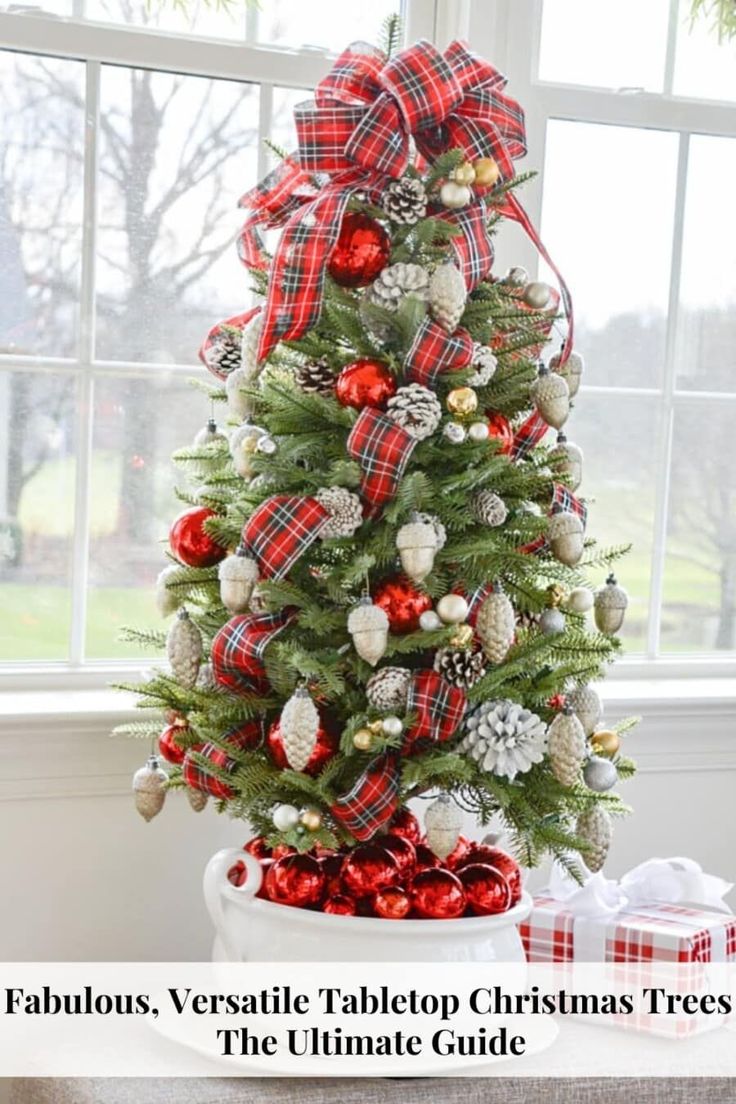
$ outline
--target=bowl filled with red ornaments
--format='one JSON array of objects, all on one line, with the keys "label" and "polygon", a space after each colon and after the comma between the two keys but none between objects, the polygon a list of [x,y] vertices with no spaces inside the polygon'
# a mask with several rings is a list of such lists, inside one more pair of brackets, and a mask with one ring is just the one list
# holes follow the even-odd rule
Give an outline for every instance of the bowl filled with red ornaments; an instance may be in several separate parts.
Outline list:
[{"label": "bowl filled with red ornaments", "polygon": [[412,813],[403,809],[384,833],[355,846],[338,850],[322,849],[304,853],[285,847],[270,848],[262,837],[251,838],[242,850],[225,848],[210,859],[204,878],[205,899],[216,930],[214,959],[234,961],[392,961],[521,961],[525,958],[517,926],[529,913],[532,899],[523,890],[518,863],[499,847],[460,837],[450,852],[442,857],[428,846]]}]

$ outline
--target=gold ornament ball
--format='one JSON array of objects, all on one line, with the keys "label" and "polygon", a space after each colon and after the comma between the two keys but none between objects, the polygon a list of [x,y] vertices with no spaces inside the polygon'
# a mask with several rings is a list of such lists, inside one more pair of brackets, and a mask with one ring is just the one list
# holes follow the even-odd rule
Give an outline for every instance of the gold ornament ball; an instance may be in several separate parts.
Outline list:
[{"label": "gold ornament ball", "polygon": [[475,182],[484,187],[491,187],[496,184],[500,176],[500,170],[498,165],[493,158],[488,157],[479,159],[474,163],[475,177]]},{"label": "gold ornament ball", "polygon": [[469,646],[473,639],[474,634],[472,626],[465,624],[461,624],[451,638],[450,643],[453,647],[460,648],[465,648]]},{"label": "gold ornament ball", "polygon": [[313,832],[318,831],[322,824],[322,817],[320,813],[315,810],[307,809],[300,814],[300,822],[308,831]]},{"label": "gold ornament ball", "polygon": [[367,752],[371,750],[374,742],[374,737],[372,732],[367,728],[361,728],[354,733],[353,740],[353,744],[356,750]]},{"label": "gold ornament ball", "polygon": [[472,185],[476,179],[476,168],[469,162],[465,162],[458,166],[452,173],[452,178],[457,184],[464,185]]},{"label": "gold ornament ball", "polygon": [[547,603],[550,608],[556,608],[562,605],[566,600],[568,595],[565,587],[558,583],[554,583],[547,587]]},{"label": "gold ornament ball", "polygon": [[452,390],[448,394],[446,402],[448,410],[454,414],[464,416],[474,413],[478,406],[478,398],[476,392],[470,387],[460,387]]},{"label": "gold ornament ball", "polygon": [[383,729],[383,720],[379,719],[371,722],[367,725],[368,730],[372,732],[374,735],[382,733]]},{"label": "gold ornament ball", "polygon": [[594,750],[604,755],[613,756],[619,750],[621,741],[619,736],[614,730],[599,730],[592,733],[589,739]]}]

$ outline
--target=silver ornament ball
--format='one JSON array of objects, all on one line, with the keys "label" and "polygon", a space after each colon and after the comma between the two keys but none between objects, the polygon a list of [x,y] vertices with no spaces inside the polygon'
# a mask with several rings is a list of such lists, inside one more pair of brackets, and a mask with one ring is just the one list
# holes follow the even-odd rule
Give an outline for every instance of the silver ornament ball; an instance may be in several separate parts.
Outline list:
[{"label": "silver ornament ball", "polygon": [[426,610],[420,615],[419,622],[420,628],[424,631],[434,631],[443,627],[443,623],[438,613],[433,610]]},{"label": "silver ornament ball", "polygon": [[272,813],[272,821],[275,828],[279,831],[284,832],[296,827],[299,822],[299,811],[295,806],[288,804],[281,804],[276,806]]}]

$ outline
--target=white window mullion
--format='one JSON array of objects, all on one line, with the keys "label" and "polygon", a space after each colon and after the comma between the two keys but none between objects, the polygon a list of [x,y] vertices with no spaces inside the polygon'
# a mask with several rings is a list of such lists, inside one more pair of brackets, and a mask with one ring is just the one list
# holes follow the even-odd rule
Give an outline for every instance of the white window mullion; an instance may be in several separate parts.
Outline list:
[{"label": "white window mullion", "polygon": [[673,92],[675,64],[676,60],[677,39],[680,16],[680,0],[670,0],[667,33],[667,40],[665,62],[665,69],[663,81],[663,92],[665,96],[671,96]]},{"label": "white window mullion", "polygon": [[264,83],[259,88],[259,121],[258,134],[257,169],[258,179],[261,180],[268,171],[269,163],[269,151],[265,141],[271,134],[273,107],[273,85]]}]

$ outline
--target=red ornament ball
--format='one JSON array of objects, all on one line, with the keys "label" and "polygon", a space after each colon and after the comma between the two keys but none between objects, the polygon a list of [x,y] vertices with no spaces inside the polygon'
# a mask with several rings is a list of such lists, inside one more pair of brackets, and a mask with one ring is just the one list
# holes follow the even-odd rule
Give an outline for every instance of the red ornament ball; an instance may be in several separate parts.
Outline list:
[{"label": "red ornament ball", "polygon": [[416,848],[410,841],[402,837],[394,835],[386,835],[378,838],[375,842],[384,850],[389,852],[395,859],[399,867],[401,880],[406,880],[411,877],[416,866]]},{"label": "red ornament ball", "polygon": [[435,919],[453,919],[461,916],[466,907],[466,896],[461,882],[452,872],[442,869],[430,869],[421,872],[415,876],[411,886],[411,902],[413,908],[420,918]]},{"label": "red ornament ball", "polygon": [[342,891],[341,872],[344,859],[343,855],[336,853],[326,856],[318,856],[318,861],[326,879],[326,893],[330,896],[338,896],[342,895]]},{"label": "red ornament ball", "polygon": [[399,887],[388,887],[376,893],[373,903],[373,908],[375,915],[381,918],[391,920],[399,920],[405,918],[410,911],[411,903],[409,896],[405,890]]},{"label": "red ornament ball", "polygon": [[179,561],[191,567],[202,568],[212,566],[227,556],[226,550],[216,543],[204,530],[204,523],[209,519],[216,516],[214,511],[206,507],[194,507],[183,512],[174,522],[170,530],[169,541],[172,552]]},{"label": "red ornament ball", "polygon": [[510,454],[513,445],[514,435],[513,430],[509,421],[504,415],[499,412],[493,411],[487,411],[487,415],[490,437],[498,442],[500,446],[498,450],[499,454]]},{"label": "red ornament ball", "polygon": [[386,230],[373,218],[365,214],[351,212],[344,216],[336,243],[328,261],[328,270],[331,277],[341,286],[351,288],[363,287],[372,282],[387,264],[390,256],[390,237]]},{"label": "red ornament ball", "polygon": [[317,860],[307,854],[295,854],[276,860],[266,873],[266,891],[270,900],[276,903],[298,907],[307,907],[317,905],[323,896],[325,885],[325,877]]},{"label": "red ornament ball", "polygon": [[395,379],[385,363],[371,358],[363,358],[347,365],[339,372],[335,387],[337,399],[344,406],[360,410],[366,407],[382,408],[395,393],[397,388]]},{"label": "red ornament ball", "polygon": [[260,861],[271,858],[272,854],[271,848],[266,844],[265,837],[261,836],[256,836],[251,839],[244,845],[243,850],[250,854]]},{"label": "red ornament ball", "polygon": [[514,858],[498,848],[483,844],[473,844],[465,856],[458,865],[458,873],[469,864],[481,864],[488,865],[499,871],[504,877],[509,886],[511,894],[511,906],[517,904],[521,897],[522,891],[522,879],[520,867]]},{"label": "red ornament ball", "polygon": [[276,860],[295,854],[295,848],[283,843],[273,848],[271,857]]},{"label": "red ornament ball", "polygon": [[244,885],[247,879],[246,869],[245,865],[242,861],[238,861],[234,865],[230,867],[227,873],[227,878],[230,883],[238,888]]},{"label": "red ornament ball", "polygon": [[416,631],[419,626],[419,619],[422,613],[432,608],[433,603],[429,595],[417,589],[406,577],[401,576],[386,580],[379,585],[373,595],[373,602],[384,610],[388,617],[390,630],[397,635]]},{"label": "red ornament ball", "polygon": [[391,835],[402,837],[408,840],[415,845],[419,843],[421,839],[421,828],[418,820],[414,814],[406,807],[401,807],[394,815],[389,825],[388,832]]},{"label": "red ornament ball", "polygon": [[416,860],[416,872],[425,870],[441,868],[443,864],[439,857],[425,844],[420,843],[415,846]]},{"label": "red ornament ball", "polygon": [[477,915],[490,915],[505,912],[511,907],[512,899],[510,887],[504,876],[495,868],[483,863],[470,863],[459,870],[459,877],[465,892],[468,904]]},{"label": "red ornament ball", "polygon": [[[337,737],[320,722],[313,751],[304,769],[304,773],[314,776],[318,774],[327,760],[334,755],[337,745]],[[270,727],[267,738],[268,749],[275,764],[281,769],[288,769],[289,765],[283,743],[279,720],[276,720]]]},{"label": "red ornament ball", "polygon": [[322,912],[335,915],[356,915],[356,905],[353,899],[343,894],[336,893],[328,897],[322,906]]},{"label": "red ornament ball", "polygon": [[166,761],[175,765],[180,765],[184,759],[186,749],[179,743],[177,738],[181,735],[184,730],[184,726],[177,724],[171,724],[164,729],[159,737],[159,750],[161,755]]},{"label": "red ornament ball", "polygon": [[394,856],[380,846],[373,844],[366,844],[358,847],[346,856],[343,862],[341,873],[342,884],[345,892],[355,897],[363,897],[397,883],[400,877],[400,868]]},{"label": "red ornament ball", "polygon": [[462,835],[459,835],[456,845],[444,861],[444,865],[453,870],[459,865],[467,854],[471,846],[471,841]]}]

